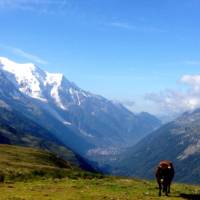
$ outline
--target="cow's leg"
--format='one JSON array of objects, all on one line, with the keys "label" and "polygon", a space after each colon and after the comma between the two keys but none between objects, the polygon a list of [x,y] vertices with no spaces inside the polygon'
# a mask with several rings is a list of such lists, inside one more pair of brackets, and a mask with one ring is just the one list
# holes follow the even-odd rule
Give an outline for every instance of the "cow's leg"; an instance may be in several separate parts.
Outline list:
[{"label": "cow's leg", "polygon": [[161,196],[161,186],[159,189],[159,196]]},{"label": "cow's leg", "polygon": [[167,197],[168,195],[168,186],[165,182],[163,185],[163,192],[164,192]]},{"label": "cow's leg", "polygon": [[170,187],[171,183],[169,183],[168,188],[168,193],[170,193]]},{"label": "cow's leg", "polygon": [[161,192],[162,188],[161,183],[158,183],[159,187],[159,196],[161,196]]}]

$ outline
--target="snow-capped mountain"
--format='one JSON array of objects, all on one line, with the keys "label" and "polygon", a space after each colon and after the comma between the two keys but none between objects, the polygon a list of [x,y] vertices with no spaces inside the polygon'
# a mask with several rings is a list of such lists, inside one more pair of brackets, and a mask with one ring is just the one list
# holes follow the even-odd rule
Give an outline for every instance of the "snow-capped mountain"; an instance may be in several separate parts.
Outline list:
[{"label": "snow-capped mountain", "polygon": [[44,71],[35,65],[30,63],[26,64],[18,64],[6,58],[0,57],[0,82],[1,86],[0,91],[0,98],[2,105],[6,105],[12,109],[23,112],[28,117],[35,121],[50,131],[60,140],[66,145],[82,155],[91,156],[105,152],[107,148],[109,153],[111,149],[119,149],[122,147],[126,147],[136,143],[140,139],[160,125],[160,121],[150,114],[140,115],[136,115],[127,110],[124,106],[120,105],[120,106],[102,97],[83,90],[65,78],[62,74],[56,73],[51,73]]},{"label": "snow-capped mountain", "polygon": [[12,61],[6,58],[0,57],[0,69],[3,70],[9,80],[15,85],[18,90],[24,94],[36,99],[46,102],[50,101],[54,103],[60,108],[67,111],[67,107],[71,104],[81,105],[82,101],[87,97],[91,97],[93,95],[88,92],[86,92],[77,87],[74,83],[68,81],[62,74],[58,73],[50,73],[42,70],[35,65],[31,63],[23,64],[19,64]]}]

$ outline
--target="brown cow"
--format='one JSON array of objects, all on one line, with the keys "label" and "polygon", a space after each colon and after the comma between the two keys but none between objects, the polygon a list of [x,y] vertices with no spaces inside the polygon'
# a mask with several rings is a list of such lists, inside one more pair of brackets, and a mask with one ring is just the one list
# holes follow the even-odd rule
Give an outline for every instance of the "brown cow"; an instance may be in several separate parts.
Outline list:
[{"label": "brown cow", "polygon": [[172,180],[174,176],[174,168],[172,162],[167,160],[162,160],[164,161],[160,161],[159,165],[156,170],[156,177],[159,187],[159,196],[161,196],[161,190],[163,190],[163,191],[166,195],[167,197],[169,192],[170,194],[170,187]]},{"label": "brown cow", "polygon": [[4,175],[2,174],[0,174],[0,183],[3,183],[4,181]]}]

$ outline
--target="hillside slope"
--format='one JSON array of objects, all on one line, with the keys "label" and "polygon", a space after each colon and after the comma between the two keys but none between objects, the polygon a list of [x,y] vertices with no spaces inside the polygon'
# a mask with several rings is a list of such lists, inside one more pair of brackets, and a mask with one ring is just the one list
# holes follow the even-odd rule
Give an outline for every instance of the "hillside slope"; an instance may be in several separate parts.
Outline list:
[{"label": "hillside slope", "polygon": [[11,181],[20,180],[31,180],[36,178],[49,177],[59,178],[66,177],[73,177],[71,178],[82,176],[87,176],[92,175],[92,173],[85,171],[78,166],[72,161],[67,161],[63,159],[56,156],[56,155],[49,152],[36,149],[32,148],[22,147],[12,145],[0,144],[0,176],[4,176],[6,180],[13,180]]},{"label": "hillside slope", "polygon": [[5,179],[4,184],[0,183],[0,200],[4,200],[15,199],[20,200],[24,199],[29,200],[47,200],[51,199],[56,200],[64,200],[68,199],[73,200],[104,200],[102,199],[111,200],[130,200],[143,199],[147,200],[154,199],[170,199],[174,200],[183,199],[198,199],[200,190],[198,186],[172,184],[170,197],[158,197],[158,190],[154,181],[151,182],[143,180],[122,178],[118,177],[108,177],[97,174],[84,171],[68,162],[58,158],[53,154],[43,151],[30,148],[21,147],[10,145],[0,145],[0,176],[4,175]]},{"label": "hillside slope", "polygon": [[200,152],[200,108],[192,112],[185,112],[182,116],[171,122],[163,126],[145,138],[141,141],[135,146],[131,148],[123,155],[121,159],[117,164],[114,173],[123,175],[134,176],[145,178],[153,178],[155,168],[159,161],[165,159],[172,160],[175,166],[176,175],[175,176],[175,180],[182,182],[193,183],[199,183],[200,177],[200,158],[199,160]]},{"label": "hillside slope", "polygon": [[53,153],[58,156],[70,162],[75,165],[79,166],[85,169],[93,171],[92,167],[89,164],[86,160],[79,155],[75,153],[68,148],[57,139],[53,134],[25,116],[23,114],[13,110],[0,106],[0,144],[9,144],[21,146],[30,147],[46,150]]}]

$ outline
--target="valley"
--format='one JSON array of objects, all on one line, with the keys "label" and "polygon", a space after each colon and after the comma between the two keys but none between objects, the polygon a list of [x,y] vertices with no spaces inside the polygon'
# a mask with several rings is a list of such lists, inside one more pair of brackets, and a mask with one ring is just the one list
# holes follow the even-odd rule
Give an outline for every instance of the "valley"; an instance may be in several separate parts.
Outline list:
[{"label": "valley", "polygon": [[170,160],[174,163],[176,173],[175,180],[181,182],[194,183],[199,184],[200,173],[200,162],[199,157],[200,153],[199,149],[200,133],[200,110],[197,109],[191,112],[186,112],[182,115],[173,121],[162,126],[157,130],[150,134],[136,145],[129,149],[120,157],[118,162],[115,163],[115,167],[113,168],[113,172],[118,175],[135,176],[143,178],[147,178],[152,179],[156,164],[161,160],[165,159]]},{"label": "valley", "polygon": [[171,122],[162,125],[160,120],[148,113],[144,112],[136,114],[125,108],[122,104],[114,102],[103,97],[83,90],[65,78],[62,74],[45,72],[36,65],[30,63],[20,64],[1,57],[0,60],[0,82],[1,86],[0,93],[0,143],[36,148],[48,151],[65,160],[71,162],[82,169],[90,171],[97,171],[105,174],[121,176],[137,177],[147,179],[152,179],[155,167],[161,159],[166,159],[170,160],[174,163],[176,173],[175,180],[179,182],[198,184],[200,175],[199,166],[199,135],[200,111],[197,109],[191,112],[186,112],[176,119]]},{"label": "valley", "polygon": [[0,0],[0,159],[0,200],[157,200],[200,200],[200,41],[200,28],[199,24],[200,14],[200,0],[142,0],[138,1],[134,0]]},{"label": "valley", "polygon": [[[19,128],[18,141],[13,140],[17,138],[12,136],[12,144],[19,144],[28,145],[28,140],[22,142],[22,137],[28,137],[27,130],[30,122],[35,125],[31,137],[38,135],[41,140],[40,146],[45,146],[49,148],[53,145],[42,145],[47,141],[52,141],[71,150],[76,154],[81,156],[84,159],[90,160],[92,165],[96,168],[103,166],[105,162],[109,164],[111,157],[120,154],[124,149],[133,145],[157,128],[161,125],[161,121],[154,116],[148,113],[140,113],[136,114],[131,112],[121,104],[107,99],[99,95],[93,94],[82,89],[77,86],[72,82],[67,80],[64,75],[57,73],[50,73],[43,70],[37,66],[31,63],[27,63],[23,64],[12,61],[7,58],[0,57],[0,82],[1,86],[0,93],[0,109],[2,109],[2,117],[7,116],[6,123],[12,125],[14,129]],[[20,132],[27,132],[20,136]],[[31,146],[38,146],[37,142]],[[42,136],[39,129],[43,130]],[[27,122],[27,126],[23,125]]]},{"label": "valley", "polygon": [[199,186],[195,186],[183,184],[172,184],[172,192],[169,197],[158,197],[158,191],[156,181],[148,181],[140,179],[109,176],[104,176],[100,174],[88,172],[71,163],[55,157],[54,155],[47,152],[30,148],[19,147],[10,145],[0,145],[0,175],[5,177],[4,183],[0,183],[0,200],[39,200],[37,199],[45,200],[84,200],[82,199],[89,200],[133,200],[142,199],[146,200],[155,199],[169,199],[176,200],[187,199],[190,197],[199,198],[200,191]]}]

